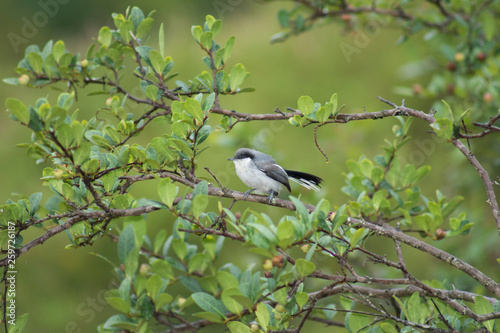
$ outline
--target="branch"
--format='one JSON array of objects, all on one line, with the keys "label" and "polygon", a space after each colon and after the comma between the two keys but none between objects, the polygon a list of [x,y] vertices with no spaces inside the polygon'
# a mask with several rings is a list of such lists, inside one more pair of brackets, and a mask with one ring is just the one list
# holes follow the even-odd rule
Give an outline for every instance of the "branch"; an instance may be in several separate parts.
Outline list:
[{"label": "branch", "polygon": [[346,223],[349,225],[356,225],[370,230],[378,235],[390,238],[401,242],[421,251],[429,254],[442,261],[443,261],[460,270],[476,280],[498,297],[500,297],[500,285],[480,271],[474,267],[444,251],[434,247],[424,242],[389,227],[382,227],[360,219],[348,217]]}]

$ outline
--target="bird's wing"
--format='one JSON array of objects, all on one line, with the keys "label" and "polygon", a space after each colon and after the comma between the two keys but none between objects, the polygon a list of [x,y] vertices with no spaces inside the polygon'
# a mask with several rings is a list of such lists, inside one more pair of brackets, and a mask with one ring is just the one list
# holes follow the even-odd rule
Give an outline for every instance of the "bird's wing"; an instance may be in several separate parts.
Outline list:
[{"label": "bird's wing", "polygon": [[256,163],[256,165],[264,174],[273,179],[284,185],[290,192],[291,190],[289,183],[289,180],[288,176],[286,172],[282,167],[277,164],[273,163]]}]

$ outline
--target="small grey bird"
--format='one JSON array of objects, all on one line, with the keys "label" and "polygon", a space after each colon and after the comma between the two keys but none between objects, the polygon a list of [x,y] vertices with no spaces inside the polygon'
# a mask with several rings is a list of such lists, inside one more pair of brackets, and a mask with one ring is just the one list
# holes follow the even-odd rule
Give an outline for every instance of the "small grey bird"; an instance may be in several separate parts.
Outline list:
[{"label": "small grey bird", "polygon": [[258,151],[246,148],[239,148],[236,152],[233,158],[227,159],[234,162],[237,175],[247,186],[252,188],[245,192],[245,200],[252,191],[256,190],[270,196],[267,202],[271,203],[272,199],[280,193],[282,184],[291,192],[289,180],[294,181],[304,187],[318,191],[321,185],[322,179],[314,175],[302,172],[287,170],[278,165],[271,156]]}]

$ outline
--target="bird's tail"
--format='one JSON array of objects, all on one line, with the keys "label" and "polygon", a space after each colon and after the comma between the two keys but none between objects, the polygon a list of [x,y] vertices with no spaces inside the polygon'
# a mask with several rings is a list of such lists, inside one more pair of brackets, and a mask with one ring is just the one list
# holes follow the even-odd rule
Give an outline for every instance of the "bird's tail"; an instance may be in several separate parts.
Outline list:
[{"label": "bird's tail", "polygon": [[323,179],[317,176],[310,174],[302,172],[289,170],[285,170],[289,178],[302,186],[306,187],[308,189],[312,189],[316,191],[318,191],[321,186]]}]

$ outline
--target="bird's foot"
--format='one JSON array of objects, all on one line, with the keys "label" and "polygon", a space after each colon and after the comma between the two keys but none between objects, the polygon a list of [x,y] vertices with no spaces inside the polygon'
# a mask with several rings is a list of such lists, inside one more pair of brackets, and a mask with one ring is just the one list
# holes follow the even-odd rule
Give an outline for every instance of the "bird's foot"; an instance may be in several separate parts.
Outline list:
[{"label": "bird's foot", "polygon": [[247,199],[249,195],[249,193],[250,195],[252,191],[257,190],[255,189],[249,189],[251,190],[247,190],[244,194],[244,200],[248,200]]}]

